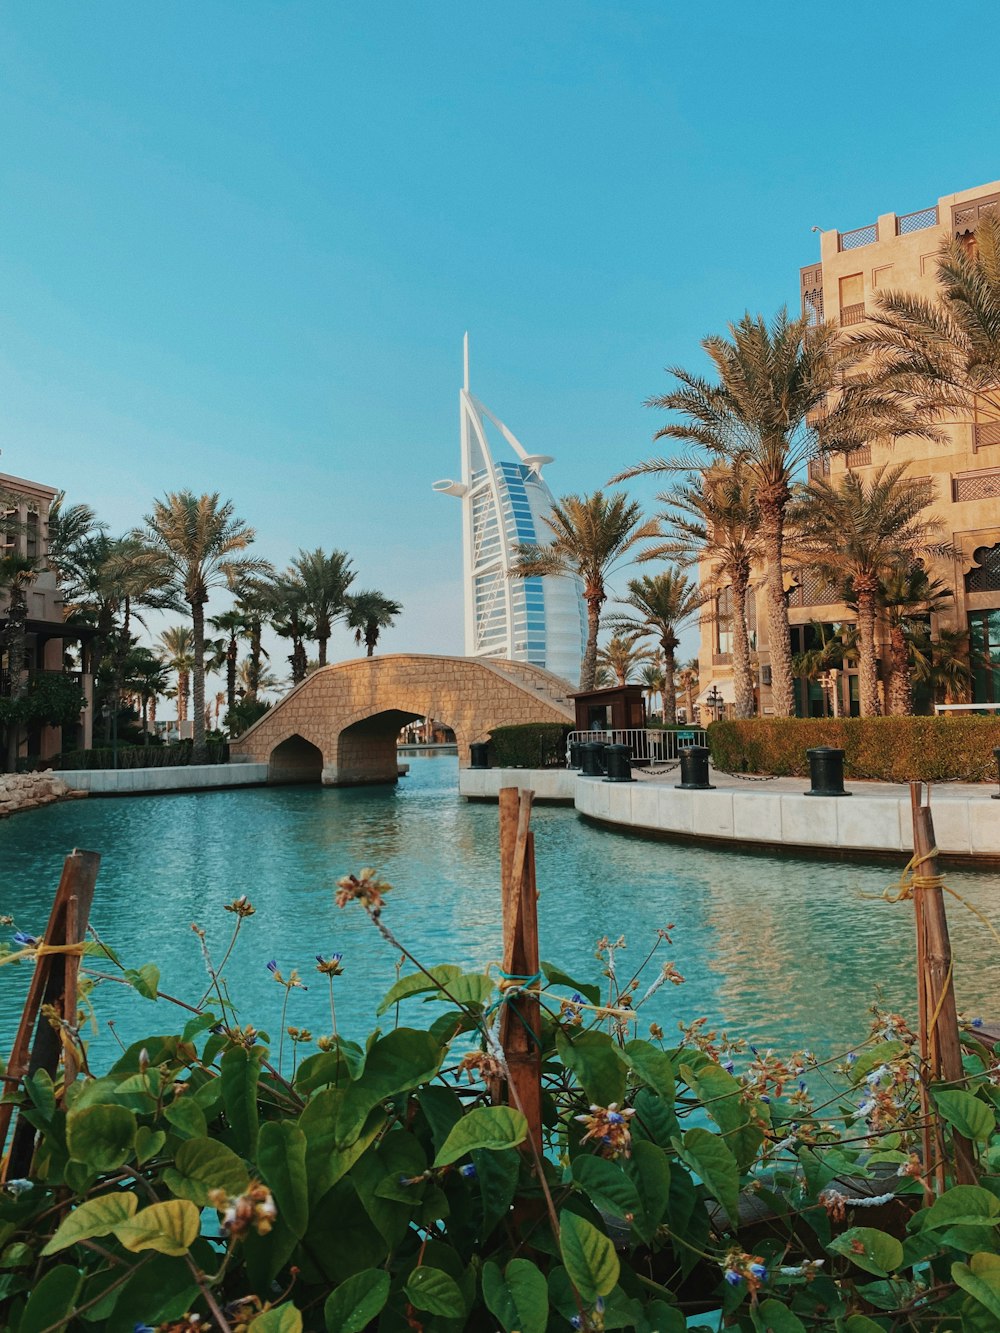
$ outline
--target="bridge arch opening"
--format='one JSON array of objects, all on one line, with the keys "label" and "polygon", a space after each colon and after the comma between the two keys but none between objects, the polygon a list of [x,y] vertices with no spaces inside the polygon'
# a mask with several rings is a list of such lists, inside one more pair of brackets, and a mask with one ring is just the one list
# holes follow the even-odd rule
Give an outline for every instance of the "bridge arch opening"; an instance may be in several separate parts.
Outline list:
[{"label": "bridge arch opening", "polygon": [[273,783],[319,783],[322,779],[324,760],[323,752],[315,745],[297,733],[289,737],[274,748],[268,758],[268,782]]}]

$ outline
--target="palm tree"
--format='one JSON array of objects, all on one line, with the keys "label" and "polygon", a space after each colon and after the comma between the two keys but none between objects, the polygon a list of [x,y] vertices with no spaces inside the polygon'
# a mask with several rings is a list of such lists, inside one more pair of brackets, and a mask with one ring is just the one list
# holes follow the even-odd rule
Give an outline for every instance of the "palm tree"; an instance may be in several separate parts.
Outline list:
[{"label": "palm tree", "polygon": [[149,744],[149,727],[155,719],[155,701],[158,696],[166,693],[170,679],[168,665],[151,650],[141,645],[134,645],[128,654],[123,675],[123,689],[139,698],[144,746]]},{"label": "palm tree", "polygon": [[905,477],[906,464],[878,467],[868,481],[848,470],[836,485],[825,479],[815,480],[799,492],[788,518],[796,530],[795,549],[829,580],[848,584],[857,612],[860,712],[863,717],[877,716],[881,712],[875,639],[880,582],[896,568],[932,551],[942,553],[948,548],[938,539],[936,525],[924,515],[933,498],[929,482]]},{"label": "palm tree", "polygon": [[680,419],[661,428],[654,438],[683,441],[701,451],[692,459],[652,459],[620,475],[624,478],[646,473],[703,471],[712,462],[741,465],[749,480],[759,516],[759,535],[765,559],[765,581],[773,709],[776,716],[791,716],[794,711],[794,690],[784,577],[785,515],[796,476],[817,452],[846,451],[879,434],[914,433],[915,422],[900,423],[894,401],[873,391],[862,401],[837,394],[863,355],[831,325],[810,327],[807,316],[792,320],[783,308],[771,322],[748,313],[730,329],[730,338],[713,334],[701,342],[718,375],[715,382],[677,367],[670,372],[679,384],[670,393],[650,399],[646,405],[676,413]]},{"label": "palm tree", "polygon": [[402,605],[385,597],[377,590],[366,590],[347,597],[347,627],[355,631],[355,641],[359,646],[363,641],[367,648],[367,656],[371,657],[378,642],[381,629],[392,627],[395,619],[402,611]]},{"label": "palm tree", "polygon": [[645,551],[639,560],[665,557],[676,560],[682,568],[698,566],[714,586],[728,585],[731,593],[732,654],[736,717],[742,719],[752,717],[755,709],[754,677],[747,619],[747,604],[752,566],[763,558],[763,545],[759,532],[760,518],[748,469],[740,462],[717,465],[657,496],[667,508],[661,519],[666,539]]},{"label": "palm tree", "polygon": [[205,606],[214,587],[235,586],[239,579],[261,570],[267,562],[240,555],[254,540],[254,530],[236,516],[231,501],[221,501],[219,492],[197,496],[190,489],[167,494],[164,499],[155,501],[152,514],[145,518],[146,530],[142,535],[151,547],[163,556],[171,570],[173,586],[190,607],[193,633],[193,701],[195,758],[204,755],[205,728]]},{"label": "palm tree", "polygon": [[16,769],[21,734],[17,706],[26,689],[25,670],[27,646],[28,591],[40,569],[39,563],[33,558],[15,553],[0,554],[0,591],[6,591],[8,603],[6,610],[6,624],[0,635],[0,652],[6,651],[9,682],[9,699],[6,722],[6,768],[12,772]]},{"label": "palm tree", "polygon": [[293,648],[287,659],[291,668],[291,678],[293,685],[301,682],[307,674],[308,660],[304,641],[313,635],[313,628],[307,616],[305,588],[291,569],[282,574],[273,576],[266,587],[272,626],[278,636],[290,640]]},{"label": "palm tree", "polygon": [[167,665],[176,672],[176,691],[178,722],[187,721],[188,703],[190,696],[190,674],[194,664],[193,651],[193,636],[191,628],[187,626],[172,626],[160,633],[159,643],[167,655]]},{"label": "palm tree", "polygon": [[640,682],[645,688],[648,709],[651,714],[656,711],[653,706],[658,697],[662,706],[662,698],[665,685],[665,679],[662,658],[657,652],[651,660],[644,665],[639,677]]},{"label": "palm tree", "polygon": [[1000,421],[1000,216],[995,212],[982,214],[971,245],[959,238],[942,240],[937,263],[938,290],[934,300],[891,290],[877,290],[864,329],[854,336],[855,345],[870,358],[870,368],[857,387],[861,395],[872,391],[894,397],[904,409],[931,420]]},{"label": "palm tree", "polygon": [[301,551],[288,572],[301,586],[304,612],[313,626],[313,633],[318,646],[318,666],[325,666],[327,662],[327,646],[335,619],[345,614],[347,591],[356,576],[347,553],[335,550],[328,555],[318,549],[311,552]]},{"label": "palm tree", "polygon": [[642,662],[648,662],[653,655],[649,649],[636,648],[637,643],[646,636],[646,631],[613,634],[604,647],[598,650],[598,664],[607,668],[613,672],[618,685],[628,684],[632,672]]},{"label": "palm tree", "polygon": [[65,492],[60,491],[49,508],[48,516],[47,561],[56,572],[61,584],[73,583],[82,577],[81,558],[85,561],[89,543],[96,534],[105,531],[106,525],[98,520],[95,511],[85,504],[66,505]]},{"label": "palm tree", "polygon": [[519,544],[515,547],[516,559],[508,575],[521,578],[577,574],[583,581],[588,620],[588,631],[580,682],[581,691],[593,690],[597,663],[597,644],[602,609],[607,597],[606,580],[615,567],[638,542],[655,536],[658,530],[655,520],[642,521],[640,507],[620,492],[606,496],[599,490],[588,496],[566,495],[556,502],[543,520],[553,536],[548,545]]},{"label": "palm tree", "polygon": [[911,714],[913,710],[913,678],[911,645],[915,638],[926,639],[926,616],[952,600],[952,593],[941,580],[931,578],[921,563],[916,563],[891,569],[881,582],[878,595],[879,604],[884,609],[889,629],[889,677],[886,690],[889,712],[893,714]]},{"label": "palm tree", "polygon": [[675,569],[669,568],[657,574],[631,580],[627,584],[628,596],[617,604],[631,608],[631,613],[616,614],[608,619],[617,630],[642,635],[656,634],[662,651],[665,687],[663,702],[664,723],[676,723],[676,650],[679,645],[678,633],[696,617],[707,596],[697,585]]},{"label": "palm tree", "polygon": [[966,701],[969,681],[972,675],[968,657],[968,631],[940,629],[935,638],[914,633],[909,642],[914,680],[931,688],[935,700],[949,703]]},{"label": "palm tree", "polygon": [[[243,617],[244,625],[243,634],[249,644],[246,679],[243,683],[247,697],[253,700],[261,688],[260,681],[264,660],[270,657],[262,643],[262,634],[264,622],[269,613],[270,601],[270,589],[266,576],[238,579],[233,589],[235,596],[234,609]],[[267,574],[273,577],[274,570],[268,569]]]},{"label": "palm tree", "polygon": [[[851,622],[831,626],[814,619],[809,622],[809,631],[813,646],[793,656],[793,669],[796,677],[814,681],[831,672],[840,672],[849,657],[856,654],[858,642],[857,630]],[[830,698],[834,716],[839,715],[839,698],[836,684],[831,684]]]},{"label": "palm tree", "polygon": [[696,700],[700,679],[699,663],[696,657],[682,665],[677,673],[677,683],[684,693],[686,717],[688,724],[695,723]]},{"label": "palm tree", "polygon": [[238,638],[247,636],[246,617],[240,610],[235,607],[208,621],[212,628],[228,636],[225,655],[227,680],[226,695],[227,708],[234,708],[236,701],[236,683],[238,660]]}]

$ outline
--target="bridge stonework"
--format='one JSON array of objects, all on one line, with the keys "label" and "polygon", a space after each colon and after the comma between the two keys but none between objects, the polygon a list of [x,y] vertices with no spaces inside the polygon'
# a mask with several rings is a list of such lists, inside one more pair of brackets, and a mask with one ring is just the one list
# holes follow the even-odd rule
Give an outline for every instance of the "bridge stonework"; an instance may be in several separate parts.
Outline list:
[{"label": "bridge stonework", "polygon": [[461,765],[469,764],[469,744],[486,739],[494,727],[535,722],[572,724],[574,715],[567,682],[529,664],[480,659],[418,655],[387,655],[349,661],[315,670],[230,747],[234,755],[269,764],[269,777],[272,782],[321,781],[327,786],[396,781],[398,766],[395,741],[401,728],[415,718],[430,717],[454,729]]}]

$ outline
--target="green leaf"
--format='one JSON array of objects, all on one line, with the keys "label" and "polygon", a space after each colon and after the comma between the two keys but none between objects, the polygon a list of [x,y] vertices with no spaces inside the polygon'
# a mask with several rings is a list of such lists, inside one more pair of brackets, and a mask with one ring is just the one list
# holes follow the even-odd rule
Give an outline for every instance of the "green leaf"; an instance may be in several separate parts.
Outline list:
[{"label": "green leaf", "polygon": [[601,1000],[600,989],[598,985],[582,983],[576,980],[558,967],[548,962],[542,961],[539,968],[549,985],[565,987],[581,995],[593,1005],[599,1005]]},{"label": "green leaf", "polygon": [[307,1143],[305,1133],[296,1125],[287,1121],[269,1121],[261,1128],[258,1141],[257,1160],[265,1181],[272,1191],[279,1216],[297,1238],[302,1239],[308,1222],[308,1180],[306,1168]]},{"label": "green leaf", "polygon": [[449,1134],[434,1160],[434,1167],[441,1167],[452,1163],[475,1149],[486,1149],[496,1151],[517,1146],[526,1139],[528,1131],[527,1121],[520,1111],[507,1107],[480,1107],[472,1110],[459,1121]]},{"label": "green leaf", "polygon": [[952,1265],[951,1274],[953,1281],[987,1309],[996,1318],[1000,1321],[1000,1256],[988,1253],[976,1253],[971,1256],[970,1263],[957,1262]]},{"label": "green leaf", "polygon": [[496,989],[494,982],[485,974],[470,973],[463,974],[448,984],[448,995],[441,994],[440,999],[448,1001],[453,1001],[461,1005],[484,1007],[494,996]]},{"label": "green leaf", "polygon": [[476,1150],[472,1152],[472,1160],[475,1165],[482,1203],[482,1228],[481,1237],[484,1241],[499,1223],[507,1216],[516,1191],[520,1168],[520,1155],[516,1149],[494,1151]]},{"label": "green leaf", "polygon": [[302,1314],[291,1302],[286,1302],[255,1317],[247,1327],[249,1332],[254,1329],[258,1333],[300,1333],[303,1327]]},{"label": "green leaf", "polygon": [[641,1212],[641,1203],[637,1189],[620,1164],[598,1156],[584,1155],[574,1159],[572,1170],[574,1179],[598,1210],[620,1220],[624,1220],[628,1214],[631,1218]]},{"label": "green leaf", "polygon": [[368,1053],[363,1074],[347,1091],[346,1104],[366,1113],[378,1104],[430,1081],[440,1068],[445,1052],[444,1047],[427,1032],[409,1028],[399,1028],[376,1041]]},{"label": "green leaf", "polygon": [[920,1231],[927,1231],[958,1225],[993,1226],[1000,1224],[1000,1200],[989,1190],[980,1186],[960,1185],[947,1190],[925,1211],[919,1215]]},{"label": "green leaf", "polygon": [[387,1122],[382,1110],[375,1110],[368,1116],[347,1103],[347,1089],[325,1089],[312,1097],[299,1118],[299,1127],[306,1136],[307,1145],[306,1160],[310,1202],[315,1203],[344,1175],[365,1151]]},{"label": "green leaf", "polygon": [[220,1070],[223,1092],[223,1104],[239,1150],[245,1157],[252,1157],[255,1151],[259,1124],[257,1102],[257,1092],[260,1075],[260,1063],[264,1054],[263,1048],[247,1049],[241,1046],[231,1046],[222,1056]]},{"label": "green leaf", "polygon": [[335,1289],[327,1299],[324,1308],[324,1317],[328,1333],[363,1333],[370,1323],[376,1319],[384,1308],[389,1296],[391,1283],[389,1274],[383,1270],[369,1268],[349,1278]]},{"label": "green leaf", "polygon": [[939,1112],[959,1133],[969,1139],[986,1143],[997,1128],[996,1111],[971,1093],[957,1090],[933,1090],[933,1098]]},{"label": "green leaf", "polygon": [[607,1033],[595,1031],[579,1031],[572,1035],[568,1029],[559,1028],[555,1039],[560,1059],[574,1074],[591,1103],[606,1107],[612,1103],[621,1104],[624,1100],[626,1084],[626,1068],[620,1051]]},{"label": "green leaf", "polygon": [[140,1125],[136,1133],[135,1146],[135,1153],[138,1164],[142,1165],[157,1155],[163,1147],[167,1136],[163,1130],[154,1130],[145,1125]]},{"label": "green leaf", "polygon": [[673,1100],[668,1102],[648,1088],[640,1088],[633,1100],[633,1105],[637,1113],[631,1123],[633,1139],[647,1139],[665,1149],[671,1148],[674,1137],[680,1133],[680,1127],[675,1113]]},{"label": "green leaf", "polygon": [[193,1096],[182,1096],[174,1099],[165,1109],[164,1117],[183,1139],[203,1137],[207,1134],[207,1122],[204,1112]]},{"label": "green leaf", "polygon": [[665,1152],[651,1141],[633,1139],[632,1156],[623,1163],[625,1172],[635,1186],[641,1202],[641,1211],[636,1217],[633,1225],[640,1238],[650,1244],[665,1213],[669,1196],[671,1174],[669,1161]]},{"label": "green leaf", "polygon": [[892,1040],[880,1043],[861,1053],[850,1069],[849,1075],[851,1083],[856,1086],[873,1070],[907,1052],[909,1048],[901,1040]]},{"label": "green leaf", "polygon": [[441,991],[438,983],[446,985],[451,981],[461,976],[462,968],[452,965],[441,965],[427,969],[429,976],[422,971],[402,977],[393,985],[383,998],[376,1012],[380,1016],[396,1004],[411,996],[432,991]]},{"label": "green leaf", "polygon": [[233,1197],[245,1191],[249,1182],[248,1172],[241,1158],[223,1143],[207,1137],[188,1139],[178,1147],[173,1166],[164,1171],[164,1182],[174,1195],[200,1206],[207,1205],[210,1190],[221,1189]]},{"label": "green leaf", "polygon": [[735,1158],[722,1139],[699,1126],[686,1131],[682,1142],[677,1145],[682,1158],[701,1179],[707,1190],[723,1207],[734,1225],[738,1223],[739,1181],[739,1169]]},{"label": "green leaf", "polygon": [[607,1296],[617,1283],[621,1267],[611,1240],[589,1222],[579,1216],[563,1211],[560,1218],[560,1252],[570,1279],[585,1301],[592,1304],[599,1296]]},{"label": "green leaf", "polygon": [[435,1150],[440,1149],[448,1135],[464,1114],[462,1102],[452,1088],[436,1085],[432,1085],[421,1089],[417,1093],[417,1099],[429,1125]]},{"label": "green leaf", "polygon": [[69,1213],[41,1252],[43,1256],[54,1254],[81,1240],[109,1234],[120,1224],[130,1219],[135,1213],[138,1206],[138,1197],[133,1193],[118,1193],[99,1196],[83,1203]]},{"label": "green leaf", "polygon": [[46,1124],[51,1123],[56,1111],[56,1099],[53,1081],[47,1070],[39,1069],[34,1073],[24,1078],[24,1086],[39,1114]]},{"label": "green leaf", "polygon": [[857,1314],[847,1317],[843,1322],[843,1333],[884,1333],[884,1328],[865,1315]]},{"label": "green leaf", "polygon": [[200,1211],[191,1201],[177,1199],[154,1204],[140,1211],[130,1220],[115,1228],[115,1234],[126,1249],[135,1252],[151,1249],[167,1255],[184,1255],[199,1235]]},{"label": "green leaf", "polygon": [[673,1063],[668,1055],[648,1041],[638,1039],[627,1042],[622,1052],[627,1063],[641,1081],[659,1095],[668,1103],[673,1104],[675,1093],[675,1077]]},{"label": "green leaf", "polygon": [[508,1263],[504,1271],[493,1261],[487,1262],[483,1269],[482,1278],[483,1297],[487,1307],[500,1323],[505,1333],[545,1333],[548,1317],[548,1292],[546,1280],[535,1264],[525,1259],[515,1258]]},{"label": "green leaf", "polygon": [[96,1105],[68,1113],[66,1125],[67,1145],[71,1157],[97,1172],[113,1170],[122,1165],[131,1155],[136,1138],[137,1124],[135,1114],[125,1107],[113,1105]]},{"label": "green leaf", "polygon": [[751,1120],[750,1108],[743,1099],[743,1086],[730,1074],[713,1061],[700,1066],[696,1071],[686,1064],[679,1066],[682,1076],[724,1135],[726,1144],[734,1155],[741,1170],[747,1170],[754,1161],[763,1139],[762,1129]]},{"label": "green leaf", "polygon": [[155,1001],[158,996],[158,986],[160,975],[159,967],[152,963],[148,963],[137,969],[127,969],[124,975],[125,979],[140,995],[149,1000]]},{"label": "green leaf", "polygon": [[33,1288],[18,1326],[19,1333],[41,1333],[41,1331],[68,1321],[72,1315],[83,1279],[82,1274],[75,1268],[68,1265],[60,1265],[49,1270]]},{"label": "green leaf", "polygon": [[769,1333],[806,1333],[805,1325],[791,1310],[779,1301],[773,1298],[768,1298],[759,1305],[759,1315],[762,1322],[762,1327],[767,1329]]},{"label": "green leaf", "polygon": [[857,1266],[880,1277],[884,1277],[898,1270],[903,1262],[903,1246],[896,1238],[880,1230],[866,1227],[854,1227],[844,1232],[828,1244],[828,1250],[845,1256]]},{"label": "green leaf", "polygon": [[465,1301],[458,1283],[442,1270],[422,1265],[412,1271],[403,1289],[411,1304],[416,1308],[431,1314],[453,1319],[465,1318],[466,1310]]}]

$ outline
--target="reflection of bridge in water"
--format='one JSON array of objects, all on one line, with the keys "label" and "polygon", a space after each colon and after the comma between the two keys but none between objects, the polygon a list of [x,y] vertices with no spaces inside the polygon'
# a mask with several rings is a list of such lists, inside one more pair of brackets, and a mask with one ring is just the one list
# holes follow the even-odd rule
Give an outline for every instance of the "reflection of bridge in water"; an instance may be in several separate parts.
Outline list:
[{"label": "reflection of bridge in water", "polygon": [[337,786],[397,780],[397,739],[401,728],[414,719],[430,716],[450,726],[455,734],[460,764],[468,764],[470,743],[486,739],[495,727],[535,722],[573,725],[574,715],[567,681],[526,663],[491,659],[408,655],[392,655],[351,660],[315,670],[231,746],[233,754],[269,764],[269,778],[275,782],[320,782]]}]

